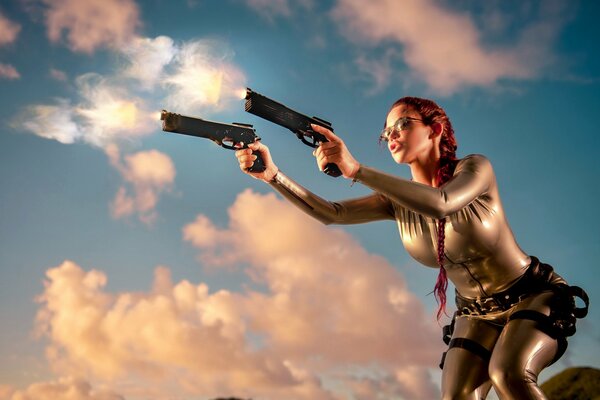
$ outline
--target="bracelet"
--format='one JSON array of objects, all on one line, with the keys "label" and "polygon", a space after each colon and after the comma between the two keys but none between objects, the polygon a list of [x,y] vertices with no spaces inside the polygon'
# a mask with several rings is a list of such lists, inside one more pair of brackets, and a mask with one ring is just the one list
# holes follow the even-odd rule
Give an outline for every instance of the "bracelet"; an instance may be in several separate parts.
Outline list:
[{"label": "bracelet", "polygon": [[279,174],[279,168],[273,177],[268,183],[278,183],[278,179],[277,178]]},{"label": "bracelet", "polygon": [[355,173],[351,183],[350,186],[351,188],[358,180],[357,176],[361,166],[361,164],[359,164],[359,166]]}]

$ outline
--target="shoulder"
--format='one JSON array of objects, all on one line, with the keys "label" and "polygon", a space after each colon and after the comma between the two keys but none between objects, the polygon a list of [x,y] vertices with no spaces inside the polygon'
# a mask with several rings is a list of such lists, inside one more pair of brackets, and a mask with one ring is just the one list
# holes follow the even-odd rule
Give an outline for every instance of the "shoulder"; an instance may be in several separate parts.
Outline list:
[{"label": "shoulder", "polygon": [[454,176],[466,174],[475,177],[479,180],[490,182],[495,181],[495,174],[489,159],[483,155],[479,154],[470,154],[458,161],[454,172]]},{"label": "shoulder", "polygon": [[481,170],[492,170],[492,165],[489,159],[483,155],[479,154],[470,154],[459,160],[456,166],[456,171],[461,170],[468,170],[472,171]]}]

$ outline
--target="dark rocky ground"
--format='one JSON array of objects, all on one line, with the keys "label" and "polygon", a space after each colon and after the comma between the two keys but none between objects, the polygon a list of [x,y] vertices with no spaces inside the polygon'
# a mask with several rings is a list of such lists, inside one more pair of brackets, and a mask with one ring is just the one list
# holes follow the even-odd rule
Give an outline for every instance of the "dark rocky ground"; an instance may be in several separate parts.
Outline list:
[{"label": "dark rocky ground", "polygon": [[549,379],[540,386],[550,400],[600,400],[600,370],[588,367],[578,367],[574,368],[569,368],[561,372]]}]

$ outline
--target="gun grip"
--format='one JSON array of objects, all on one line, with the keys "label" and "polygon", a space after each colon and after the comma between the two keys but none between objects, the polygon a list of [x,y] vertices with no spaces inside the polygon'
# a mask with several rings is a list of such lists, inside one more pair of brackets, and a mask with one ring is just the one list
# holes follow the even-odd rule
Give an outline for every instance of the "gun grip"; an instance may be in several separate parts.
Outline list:
[{"label": "gun grip", "polygon": [[258,151],[253,151],[252,154],[256,156],[257,156],[257,158],[254,162],[254,163],[251,167],[247,169],[250,172],[263,172],[266,168],[260,152]]},{"label": "gun grip", "polygon": [[338,177],[342,175],[341,171],[337,165],[333,163],[328,163],[325,167],[323,171],[326,174],[333,177]]}]

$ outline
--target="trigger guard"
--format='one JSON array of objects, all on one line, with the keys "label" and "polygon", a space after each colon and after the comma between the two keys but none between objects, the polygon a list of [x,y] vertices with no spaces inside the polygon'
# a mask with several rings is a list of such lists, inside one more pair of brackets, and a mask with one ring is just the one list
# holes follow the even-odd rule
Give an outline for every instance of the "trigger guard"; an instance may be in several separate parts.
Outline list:
[{"label": "trigger guard", "polygon": [[[313,148],[317,148],[320,144],[321,143],[317,143],[314,139],[314,136],[306,131],[300,131],[297,136],[298,136],[301,141],[308,146]],[[312,143],[308,141],[305,139],[308,137],[313,139]]]}]

